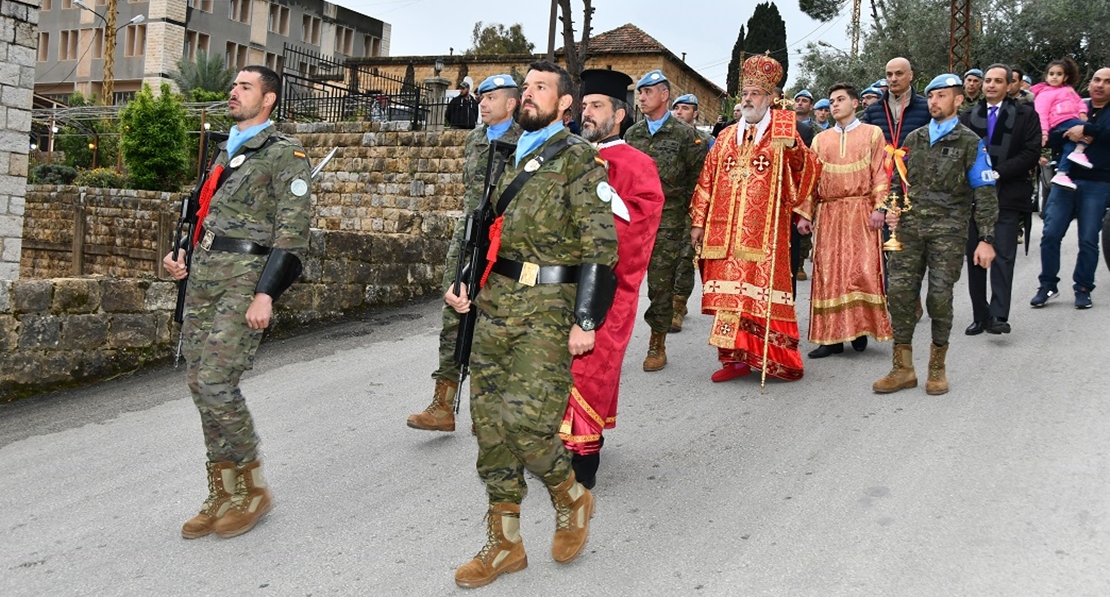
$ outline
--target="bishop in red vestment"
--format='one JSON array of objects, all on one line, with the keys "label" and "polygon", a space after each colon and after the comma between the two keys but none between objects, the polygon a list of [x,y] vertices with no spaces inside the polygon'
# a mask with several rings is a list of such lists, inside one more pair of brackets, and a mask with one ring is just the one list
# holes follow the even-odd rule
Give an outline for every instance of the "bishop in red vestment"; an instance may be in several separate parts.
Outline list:
[{"label": "bishop in red vestment", "polygon": [[759,368],[767,375],[787,380],[798,380],[803,374],[789,260],[790,226],[797,224],[802,234],[811,231],[811,197],[818,172],[816,157],[796,132],[794,115],[792,111],[771,109],[774,89],[783,75],[782,66],[771,57],[758,55],[750,58],[743,64],[742,119],[722,132],[708,156],[690,206],[693,225],[691,239],[698,253],[703,283],[702,312],[714,317],[709,343],[717,347],[722,369],[713,374],[713,381],[725,381]]},{"label": "bishop in red vestment", "polygon": [[604,321],[596,331],[595,344],[591,352],[575,357],[572,364],[573,383],[560,435],[571,454],[577,480],[589,489],[595,485],[603,430],[615,427],[621,367],[636,319],[640,288],[650,259],[665,200],[655,163],[648,155],[628,145],[617,136],[628,109],[623,100],[632,81],[627,75],[606,69],[583,71],[583,137],[595,143],[608,171],[609,189],[599,191],[599,200],[611,202],[618,240],[618,261],[613,271],[616,277],[616,290],[612,304]]}]

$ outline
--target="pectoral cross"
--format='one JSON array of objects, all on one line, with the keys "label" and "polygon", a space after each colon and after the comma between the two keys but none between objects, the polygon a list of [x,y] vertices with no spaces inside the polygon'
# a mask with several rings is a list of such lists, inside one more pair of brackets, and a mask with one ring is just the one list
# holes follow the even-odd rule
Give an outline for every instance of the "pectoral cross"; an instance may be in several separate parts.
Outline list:
[{"label": "pectoral cross", "polygon": [[728,171],[730,180],[737,183],[740,180],[748,178],[751,174],[750,167],[746,164],[738,168],[734,168],[737,164],[737,162],[733,156],[729,156],[726,161],[726,171]]}]

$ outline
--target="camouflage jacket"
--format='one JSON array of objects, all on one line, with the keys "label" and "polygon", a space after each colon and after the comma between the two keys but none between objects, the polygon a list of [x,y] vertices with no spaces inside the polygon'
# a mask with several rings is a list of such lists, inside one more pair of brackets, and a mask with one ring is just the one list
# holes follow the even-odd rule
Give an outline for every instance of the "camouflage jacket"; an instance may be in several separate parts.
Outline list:
[{"label": "camouflage jacket", "polygon": [[[311,187],[309,160],[297,139],[279,133],[272,124],[244,143],[236,157],[248,151],[258,149],[271,137],[278,139],[233,168],[226,151],[226,144],[222,144],[215,163],[233,171],[213,194],[208,214],[203,222],[204,230],[225,237],[250,240],[262,245],[286,250],[304,259],[309,239]],[[198,267],[193,273],[204,279],[226,279],[248,274],[260,275],[268,256],[204,250],[199,243],[194,251],[193,264]]]},{"label": "camouflage jacket", "polygon": [[957,124],[954,129],[930,146],[929,126],[924,126],[910,133],[905,144],[908,149],[906,160],[908,185],[912,209],[901,214],[899,226],[930,230],[935,232],[950,231],[954,234],[966,236],[967,227],[974,210],[974,218],[979,230],[993,230],[998,214],[996,188],[993,183],[973,187],[970,181],[977,160],[986,159],[986,151],[978,135],[962,124]]},{"label": "camouflage jacket", "polygon": [[670,115],[654,135],[650,134],[645,120],[636,123],[626,131],[624,139],[630,145],[649,155],[656,163],[666,200],[660,225],[662,229],[683,227],[686,221],[690,203],[709,149],[709,143],[700,136],[698,130]]},{"label": "camouflage jacket", "polygon": [[[588,143],[580,140],[543,164],[520,190],[505,209],[498,257],[542,265],[575,265],[585,263],[598,263],[613,267],[617,259],[617,243],[615,225],[608,194],[607,173],[597,151]],[[577,284],[540,284],[528,286],[498,274],[491,274],[477,298],[477,304],[485,312],[496,317],[519,317],[542,311],[565,310],[572,321]],[[516,164],[510,161],[494,193],[495,198],[500,196],[519,173],[523,172],[531,161],[550,145],[571,136],[568,130],[562,129]]]}]

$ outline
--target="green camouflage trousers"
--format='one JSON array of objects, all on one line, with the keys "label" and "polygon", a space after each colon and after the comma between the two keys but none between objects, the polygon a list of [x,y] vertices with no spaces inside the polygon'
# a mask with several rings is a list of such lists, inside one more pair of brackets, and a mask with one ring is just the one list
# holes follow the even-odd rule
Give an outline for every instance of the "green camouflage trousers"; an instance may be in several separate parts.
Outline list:
[{"label": "green camouflage trousers", "polygon": [[240,375],[251,368],[263,331],[250,329],[245,319],[245,314],[254,296],[257,276],[247,275],[222,280],[198,281],[190,277],[183,324],[183,352],[187,365],[187,381],[200,416],[209,462],[232,461],[242,465],[257,459],[259,441],[252,418],[239,388]]},{"label": "green camouflage trousers", "polygon": [[[689,228],[679,227],[675,228],[662,228],[658,230],[647,272],[649,305],[643,317],[654,333],[668,333],[674,313],[673,300],[675,293],[677,274],[682,262],[687,260],[686,249],[691,247]],[[692,289],[693,280],[691,276],[690,283]]]},{"label": "green camouflage trousers", "polygon": [[691,218],[687,217],[686,224],[686,235],[684,248],[680,257],[676,265],[676,274],[674,288],[674,294],[683,297],[689,297],[693,292],[695,281],[695,269],[693,261],[695,256],[695,251],[692,244],[689,241],[689,231],[692,224]]},{"label": "green camouflage trousers", "polygon": [[888,307],[891,315],[895,344],[911,344],[916,323],[916,301],[921,289],[923,279],[928,269],[928,288],[925,300],[925,306],[932,324],[932,342],[939,346],[948,345],[953,319],[953,288],[961,276],[966,242],[966,227],[963,236],[953,234],[950,229],[942,232],[921,231],[910,228],[897,227],[897,237],[904,245],[904,250],[888,252]]},{"label": "green camouflage trousers", "polygon": [[521,503],[527,491],[524,469],[540,477],[546,485],[553,486],[565,481],[571,473],[571,458],[557,432],[565,412],[572,380],[570,371],[571,357],[566,343],[574,316],[568,311],[537,312],[526,317],[494,318],[480,311],[476,326],[471,363],[471,416],[475,426],[478,444],[477,470],[486,487],[490,503]]},{"label": "green camouflage trousers", "polygon": [[[439,338],[439,366],[432,374],[432,378],[457,381],[459,373],[458,365],[454,361],[454,352],[460,316],[454,309],[444,304],[441,316],[442,322]],[[448,287],[453,284],[455,279],[460,242],[465,233],[465,218],[456,224],[455,231],[448,250],[441,289],[445,292]]]}]

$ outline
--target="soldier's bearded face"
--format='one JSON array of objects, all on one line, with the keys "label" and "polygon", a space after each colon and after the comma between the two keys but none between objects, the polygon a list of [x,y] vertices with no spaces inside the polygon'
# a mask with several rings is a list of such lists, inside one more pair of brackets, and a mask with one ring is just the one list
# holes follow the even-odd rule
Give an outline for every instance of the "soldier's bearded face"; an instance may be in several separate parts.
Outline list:
[{"label": "soldier's bearded face", "polygon": [[262,88],[261,75],[254,72],[240,71],[233,83],[229,95],[228,116],[237,122],[253,121],[257,119],[266,105],[267,96],[273,96],[276,100],[276,95],[264,93]]},{"label": "soldier's bearded face", "polygon": [[[553,124],[570,105],[572,100],[571,96],[560,96],[558,89],[558,74],[531,70],[526,77],[523,87],[521,108],[518,122],[525,131],[534,132]],[[565,100],[566,106],[559,105]]]},{"label": "soldier's bearded face", "polygon": [[610,98],[602,94],[590,94],[583,98],[581,114],[582,118],[582,136],[587,140],[595,143],[614,135],[617,127],[617,120]]},{"label": "soldier's bearded face", "polygon": [[958,106],[962,104],[963,98],[962,93],[958,93],[956,88],[945,88],[931,91],[928,97],[928,104],[930,116],[939,122],[947,120],[956,115]]}]

